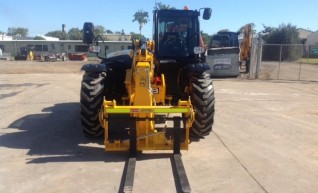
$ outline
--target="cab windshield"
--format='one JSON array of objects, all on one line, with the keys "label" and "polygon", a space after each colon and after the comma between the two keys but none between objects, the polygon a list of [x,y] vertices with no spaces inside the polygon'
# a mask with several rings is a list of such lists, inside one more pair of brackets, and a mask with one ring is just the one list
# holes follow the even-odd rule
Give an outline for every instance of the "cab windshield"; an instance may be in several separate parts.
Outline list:
[{"label": "cab windshield", "polygon": [[159,52],[158,52],[161,57],[188,57],[194,54],[193,50],[196,45],[196,41],[197,35],[195,32],[195,26],[194,20],[190,17],[176,18],[171,17],[167,18],[158,18],[158,26],[157,30],[158,37],[158,41],[157,41]]}]

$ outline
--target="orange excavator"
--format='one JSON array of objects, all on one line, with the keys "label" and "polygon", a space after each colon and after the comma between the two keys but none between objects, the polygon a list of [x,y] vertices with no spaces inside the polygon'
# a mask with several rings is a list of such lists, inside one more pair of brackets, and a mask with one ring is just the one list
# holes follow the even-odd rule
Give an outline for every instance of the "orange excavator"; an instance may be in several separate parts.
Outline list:
[{"label": "orange excavator", "polygon": [[245,72],[245,74],[249,73],[250,67],[250,61],[252,42],[252,28],[250,24],[247,24],[243,29],[243,38],[241,43],[240,44],[240,68],[241,70],[245,68],[244,74]]}]

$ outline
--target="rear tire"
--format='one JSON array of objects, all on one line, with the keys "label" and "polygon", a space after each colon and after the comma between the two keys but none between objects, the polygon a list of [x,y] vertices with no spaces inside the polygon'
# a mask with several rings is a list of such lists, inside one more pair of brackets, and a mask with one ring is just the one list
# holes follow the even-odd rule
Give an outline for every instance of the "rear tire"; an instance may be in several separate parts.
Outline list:
[{"label": "rear tire", "polygon": [[99,121],[99,112],[103,100],[104,92],[104,85],[106,74],[105,72],[97,73],[99,72],[85,72],[82,79],[81,88],[80,100],[81,106],[81,123],[83,132],[86,137],[95,138],[99,137],[103,135],[104,131]]},{"label": "rear tire", "polygon": [[209,74],[205,72],[201,73],[196,73],[191,76],[191,101],[196,113],[195,114],[195,120],[190,130],[191,136],[196,137],[203,137],[208,135],[212,130],[212,126],[214,122],[215,104],[214,89],[212,80]]}]

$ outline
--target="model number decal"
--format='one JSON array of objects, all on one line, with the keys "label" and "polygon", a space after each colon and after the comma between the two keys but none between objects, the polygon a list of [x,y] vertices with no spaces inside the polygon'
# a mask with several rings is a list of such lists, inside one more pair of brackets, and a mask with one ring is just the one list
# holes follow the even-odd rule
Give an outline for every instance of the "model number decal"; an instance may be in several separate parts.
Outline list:
[{"label": "model number decal", "polygon": [[217,64],[219,65],[214,65],[214,69],[217,70],[226,70],[231,68],[231,65],[221,64]]},{"label": "model number decal", "polygon": [[219,64],[231,64],[231,58],[221,58],[217,59],[214,59],[214,65]]},{"label": "model number decal", "polygon": [[152,93],[155,94],[159,94],[159,88],[152,88]]}]

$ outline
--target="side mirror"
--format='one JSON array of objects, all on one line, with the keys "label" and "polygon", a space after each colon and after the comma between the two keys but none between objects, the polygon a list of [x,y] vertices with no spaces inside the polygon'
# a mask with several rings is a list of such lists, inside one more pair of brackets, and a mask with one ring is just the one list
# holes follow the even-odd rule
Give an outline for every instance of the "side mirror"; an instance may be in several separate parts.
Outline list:
[{"label": "side mirror", "polygon": [[210,8],[204,8],[203,19],[205,20],[209,20],[212,14],[212,9]]},{"label": "side mirror", "polygon": [[205,52],[205,48],[201,47],[194,47],[194,53],[197,54],[201,54]]},{"label": "side mirror", "polygon": [[87,44],[92,44],[94,40],[94,27],[93,23],[89,22],[85,22],[83,28],[83,42]]},{"label": "side mirror", "polygon": [[101,51],[101,47],[97,45],[93,45],[89,46],[89,52],[92,53],[100,53]]}]

